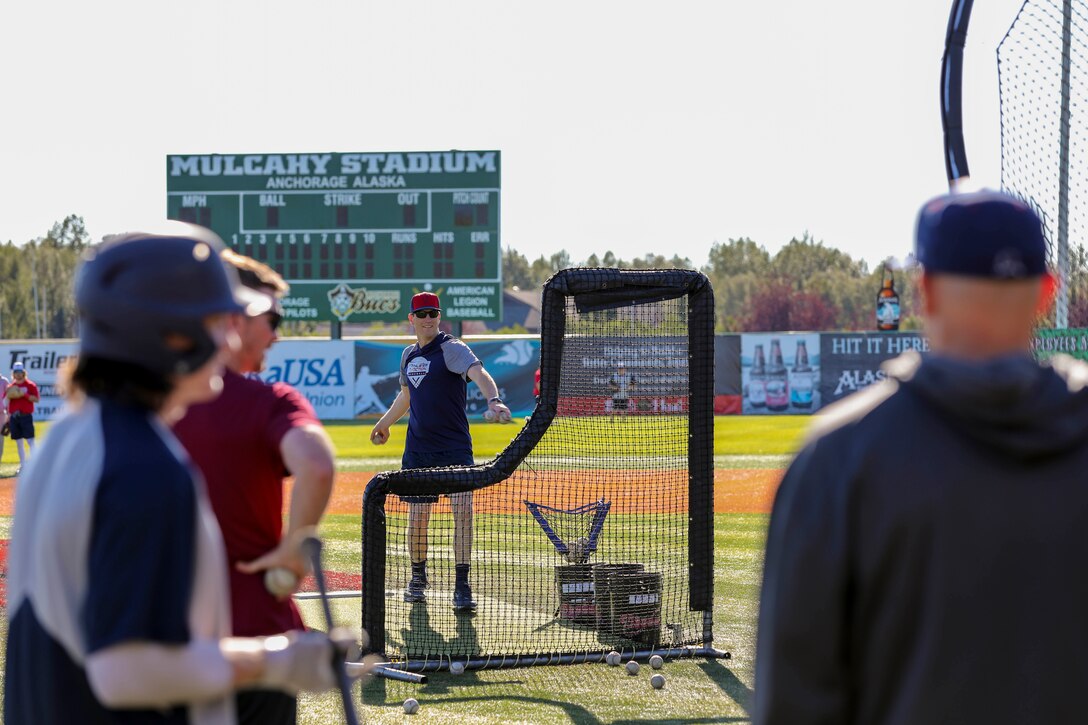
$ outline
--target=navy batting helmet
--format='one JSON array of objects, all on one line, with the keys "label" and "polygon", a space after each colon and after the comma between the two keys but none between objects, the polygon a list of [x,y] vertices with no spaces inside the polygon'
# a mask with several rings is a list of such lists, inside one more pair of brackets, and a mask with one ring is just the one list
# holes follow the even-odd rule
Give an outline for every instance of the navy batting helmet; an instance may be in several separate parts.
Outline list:
[{"label": "navy batting helmet", "polygon": [[[224,245],[214,232],[195,225],[176,223],[164,232],[132,232],[110,237],[84,257],[75,282],[76,301],[81,320],[81,355],[132,363],[167,376],[189,373],[208,362],[218,346],[205,327],[205,317],[219,313],[242,312],[254,315],[271,308],[272,298],[241,286],[234,271],[223,264],[218,255]],[[178,334],[192,341],[192,345],[182,350],[172,349],[166,338]]]}]

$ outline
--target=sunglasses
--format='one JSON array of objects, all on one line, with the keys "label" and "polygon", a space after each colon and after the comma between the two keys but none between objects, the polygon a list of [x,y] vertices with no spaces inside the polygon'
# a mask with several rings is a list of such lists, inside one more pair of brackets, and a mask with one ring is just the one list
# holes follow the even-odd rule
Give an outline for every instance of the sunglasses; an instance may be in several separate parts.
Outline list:
[{"label": "sunglasses", "polygon": [[414,317],[427,319],[428,318],[436,318],[440,316],[440,311],[435,309],[431,309],[427,310],[420,310],[413,313]]},{"label": "sunglasses", "polygon": [[270,329],[274,332],[278,329],[283,319],[281,315],[274,312],[270,312],[266,313]]}]

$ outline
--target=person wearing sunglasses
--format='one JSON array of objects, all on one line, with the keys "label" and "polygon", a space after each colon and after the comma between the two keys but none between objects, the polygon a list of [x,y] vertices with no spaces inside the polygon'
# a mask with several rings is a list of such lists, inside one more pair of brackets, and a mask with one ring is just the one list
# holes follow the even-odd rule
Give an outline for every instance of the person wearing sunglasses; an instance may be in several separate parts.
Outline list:
[{"label": "person wearing sunglasses", "polygon": [[[389,427],[409,413],[408,431],[402,462],[403,469],[475,465],[466,411],[468,381],[475,382],[488,403],[489,417],[498,422],[510,423],[511,413],[499,395],[497,385],[482,363],[464,342],[440,330],[441,310],[438,295],[423,291],[412,298],[409,319],[418,341],[403,350],[400,367],[401,392],[371,431],[371,442],[381,446],[389,440]],[[455,565],[454,610],[460,613],[472,613],[476,608],[469,581],[473,532],[473,501],[471,491],[449,495],[454,522],[453,542]],[[432,505],[438,499],[437,495],[402,497],[409,505],[408,542],[412,571],[403,599],[412,604],[426,601],[428,528]]]},{"label": "person wearing sunglasses", "polygon": [[[286,570],[296,586],[307,571],[297,548],[302,535],[322,518],[332,491],[335,472],[335,456],[332,444],[306,397],[285,382],[266,384],[256,375],[263,369],[266,352],[276,340],[282,311],[279,300],[289,289],[280,275],[261,262],[227,250],[220,257],[236,271],[242,284],[272,299],[271,309],[253,316],[236,316],[235,321],[242,344],[227,356],[221,396],[209,403],[193,406],[173,430],[205,475],[212,507],[223,532],[230,571],[233,634],[237,636],[261,636],[304,627],[299,611],[288,591],[270,592],[265,585],[265,574],[272,569]],[[297,703],[295,697],[276,690],[249,690],[236,695],[239,723],[290,725],[296,721]],[[283,493],[285,472],[294,477],[287,523],[283,529]]]}]

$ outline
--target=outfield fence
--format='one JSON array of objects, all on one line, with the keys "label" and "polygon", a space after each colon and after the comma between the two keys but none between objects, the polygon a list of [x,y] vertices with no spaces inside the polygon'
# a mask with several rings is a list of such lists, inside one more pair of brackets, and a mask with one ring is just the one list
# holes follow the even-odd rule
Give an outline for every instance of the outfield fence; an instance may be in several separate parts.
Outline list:
[{"label": "outfield fence", "polygon": [[[881,363],[908,350],[928,351],[928,340],[919,332],[775,332],[715,335],[714,345],[714,413],[720,415],[807,415],[884,378]],[[402,349],[415,341],[410,336],[338,340],[295,338],[278,341],[268,353],[263,380],[288,382],[304,393],[322,420],[377,419],[390,405],[400,388],[398,369]],[[667,372],[640,367],[639,353],[628,345],[603,343],[588,346],[567,363],[571,373],[585,380],[587,392],[561,401],[565,413],[579,412],[590,417],[615,413],[615,396],[608,387],[618,363],[623,362],[635,382],[627,394],[626,414],[683,413],[684,400]],[[464,337],[496,381],[501,395],[516,416],[527,416],[535,409],[534,374],[539,365],[540,340],[532,335]],[[14,362],[23,362],[42,393],[35,418],[48,421],[58,416],[63,403],[56,385],[59,368],[78,351],[75,340],[0,341],[0,373],[7,374]],[[1061,353],[1088,360],[1088,329],[1037,330],[1033,347],[1040,360]],[[470,417],[481,417],[487,406],[476,386],[470,384],[466,411]],[[757,365],[757,349],[762,351],[763,366]]]}]

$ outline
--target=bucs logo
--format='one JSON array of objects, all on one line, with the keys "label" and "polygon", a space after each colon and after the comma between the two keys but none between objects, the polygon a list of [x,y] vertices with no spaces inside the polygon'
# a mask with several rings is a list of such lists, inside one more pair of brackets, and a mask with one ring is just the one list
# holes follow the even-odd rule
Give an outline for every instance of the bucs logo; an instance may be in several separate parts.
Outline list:
[{"label": "bucs logo", "polygon": [[330,303],[331,312],[341,321],[345,321],[352,311],[353,303],[353,295],[351,290],[346,284],[342,283],[335,288],[331,290],[327,293]]},{"label": "bucs logo", "polygon": [[418,357],[408,362],[406,366],[405,375],[417,389],[429,370],[430,363],[426,358]]}]

